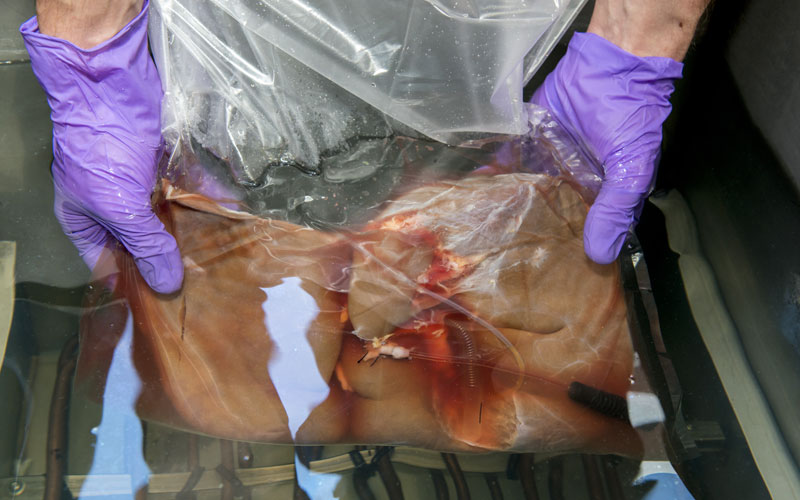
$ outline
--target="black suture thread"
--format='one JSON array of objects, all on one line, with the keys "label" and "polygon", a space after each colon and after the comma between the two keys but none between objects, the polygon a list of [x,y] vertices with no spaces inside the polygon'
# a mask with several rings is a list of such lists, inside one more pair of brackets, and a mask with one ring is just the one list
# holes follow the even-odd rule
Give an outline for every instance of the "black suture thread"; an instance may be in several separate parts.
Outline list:
[{"label": "black suture thread", "polygon": [[180,313],[181,333],[181,339],[183,342],[185,335],[185,327],[187,310],[186,301],[186,296],[183,294],[181,306],[179,313]]}]

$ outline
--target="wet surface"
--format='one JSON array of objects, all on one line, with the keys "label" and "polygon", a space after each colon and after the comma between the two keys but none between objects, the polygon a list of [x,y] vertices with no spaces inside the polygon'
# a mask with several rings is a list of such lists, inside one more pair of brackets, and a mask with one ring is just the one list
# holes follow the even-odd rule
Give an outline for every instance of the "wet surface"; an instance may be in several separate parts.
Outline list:
[{"label": "wet surface", "polygon": [[[237,294],[223,291],[212,296],[207,306],[194,302],[196,298],[175,299],[175,317],[153,323],[153,316],[129,315],[113,305],[105,310],[93,312],[104,327],[96,330],[97,339],[83,346],[91,346],[90,351],[81,350],[82,363],[88,352],[105,349],[104,366],[78,372],[77,392],[72,397],[67,426],[63,432],[69,433],[69,460],[64,463],[65,472],[70,475],[90,473],[92,479],[72,483],[73,491],[103,491],[109,487],[107,474],[123,471],[131,477],[127,487],[135,489],[143,484],[150,471],[156,474],[148,481],[152,496],[160,491],[176,491],[162,483],[166,478],[158,475],[165,470],[154,464],[164,463],[168,470],[187,470],[182,457],[179,464],[167,458],[168,449],[152,442],[147,430],[160,428],[154,421],[160,421],[174,427],[192,428],[203,433],[242,439],[240,423],[248,421],[243,415],[215,418],[210,412],[207,420],[217,428],[197,428],[196,423],[177,422],[157,415],[166,408],[171,413],[175,394],[155,398],[148,410],[141,396],[149,391],[157,392],[171,386],[165,381],[163,370],[155,375],[140,368],[153,363],[153,349],[144,349],[141,336],[138,342],[135,335],[140,335],[148,322],[157,344],[166,340],[164,328],[174,323],[178,338],[187,343],[187,339],[197,338],[203,316],[222,311],[222,323],[212,324],[205,338],[216,339],[210,344],[210,359],[231,360],[225,370],[204,379],[209,387],[224,388],[227,385],[242,392],[236,407],[250,412],[254,423],[269,416],[261,411],[252,387],[267,383],[272,389],[268,398],[280,415],[271,424],[278,425],[280,434],[288,437],[275,439],[274,436],[260,439],[267,441],[285,440],[288,443],[311,427],[308,422],[316,408],[319,424],[317,432],[328,432],[325,442],[349,443],[345,457],[353,442],[387,444],[402,441],[429,446],[435,450],[450,450],[464,445],[438,444],[448,433],[437,429],[443,417],[460,441],[470,437],[476,424],[489,424],[497,414],[491,403],[501,395],[507,395],[512,387],[533,383],[534,391],[543,394],[541,378],[524,375],[521,380],[517,363],[507,355],[508,347],[498,343],[498,338],[469,316],[464,316],[463,310],[441,315],[433,321],[414,324],[413,316],[407,321],[399,319],[394,322],[408,331],[398,332],[397,346],[406,343],[408,350],[416,349],[412,359],[398,359],[384,353],[363,362],[373,349],[372,342],[360,339],[348,332],[343,340],[335,342],[328,362],[322,361],[331,332],[353,330],[352,319],[344,310],[346,290],[341,283],[343,275],[346,279],[352,272],[329,272],[315,268],[322,263],[336,267],[335,253],[328,249],[313,257],[313,244],[303,243],[302,237],[292,248],[304,250],[285,253],[290,258],[302,257],[305,252],[313,258],[306,263],[298,262],[299,276],[308,276],[326,286],[316,289],[330,297],[320,304],[318,292],[287,275],[274,282],[265,282],[254,289],[257,292],[253,310],[261,316],[251,323],[240,312],[243,302]],[[474,492],[499,485],[508,495],[523,495],[519,474],[505,472],[513,455],[499,454],[494,466],[482,469],[476,467],[470,457],[461,457],[465,484]],[[25,307],[52,309],[48,314],[63,314],[62,328],[75,321],[80,310],[75,307],[75,296],[81,289],[52,294],[51,291],[36,285],[27,285],[21,289]],[[458,254],[469,260],[470,253],[465,251],[475,245],[454,245],[453,248],[433,259],[424,274],[433,280],[422,289],[441,294],[460,279],[458,268],[451,267]],[[433,470],[446,471],[451,461],[443,459],[434,451],[428,462],[403,458],[403,447],[393,452],[397,472],[407,493],[414,490],[416,484],[427,484],[430,474],[422,464],[432,464]],[[337,491],[347,499],[352,487],[348,472],[332,474],[326,479],[307,471],[320,470],[317,461],[303,466],[303,461],[292,459],[299,482],[309,491]],[[339,213],[323,209],[314,212],[316,220],[323,219],[326,227],[317,230],[305,229],[300,234],[308,234],[316,241],[321,237],[323,242],[338,238],[328,231]],[[237,324],[252,324],[262,329],[261,338],[271,342],[272,348],[261,349],[256,344],[236,339]],[[13,356],[33,360],[23,378],[47,373],[43,369],[46,357],[40,355],[39,346],[32,345],[26,354],[16,349]],[[602,422],[608,418],[567,399],[566,384],[557,383],[561,406]],[[435,249],[440,236],[427,236],[414,229],[399,239],[419,247],[421,243],[432,244]],[[555,335],[563,327],[549,319],[547,314],[533,315],[541,335]],[[333,326],[318,329],[320,343],[297,342],[297,338],[309,338],[309,325],[319,323],[319,314],[327,310],[330,317],[322,322]],[[360,391],[358,398],[364,400],[358,409],[353,394],[344,398],[350,400],[349,406],[330,406],[332,397],[346,394],[345,383]],[[85,399],[85,375],[95,379],[89,385],[104,394],[102,407],[91,403],[91,398]],[[202,238],[214,234],[209,228],[197,227],[187,233],[187,241],[199,246],[202,252]],[[214,253],[226,248],[224,241],[215,241],[206,250],[206,258],[192,259],[194,264],[215,261]],[[253,370],[253,363],[242,362],[244,352],[257,356],[270,353],[274,362],[258,363],[259,370]],[[190,415],[202,415],[208,412],[199,401],[207,400],[207,396],[198,394],[187,407]],[[351,428],[358,429],[361,437],[347,436],[336,430],[336,419],[350,422]],[[35,463],[22,468],[22,475],[28,479],[28,494],[36,492],[35,482],[28,476],[37,470]],[[380,475],[381,460],[374,461],[374,472],[367,481],[373,490],[381,491],[381,483],[373,484]],[[189,350],[180,354],[171,363],[189,363],[198,359]],[[457,472],[447,471],[445,483],[450,488],[460,489],[465,486],[450,478],[459,476]],[[213,471],[216,465],[206,472],[221,478],[235,490],[236,478],[225,479],[225,472]],[[30,446],[45,446],[46,433],[31,437]],[[519,332],[515,330],[502,331],[500,335],[518,344]],[[364,204],[377,213],[381,213],[387,206],[370,200]],[[414,401],[424,401],[419,407],[425,420],[414,419]],[[245,478],[252,487],[260,482],[249,477],[238,468],[235,476]],[[453,196],[454,203],[473,204],[470,196]],[[253,277],[269,275],[269,268],[252,268]],[[356,368],[356,372],[346,373],[352,368],[336,371],[342,360],[351,359],[347,366]],[[462,172],[485,167],[473,159]],[[50,373],[54,375],[62,371],[53,356]],[[531,466],[517,458],[511,471]],[[214,267],[197,266],[201,275],[203,271],[214,277]],[[386,247],[381,242],[385,235],[371,241],[377,250]],[[372,461],[374,447],[364,450],[368,465]],[[95,287],[94,291],[107,301],[114,297]],[[361,412],[362,425],[352,427],[356,412]],[[489,201],[493,197],[483,188],[473,188]],[[61,348],[58,337],[50,337],[51,348]],[[289,224],[275,221],[263,226],[267,229]],[[201,488],[209,478],[201,473],[197,479]],[[436,179],[458,176],[451,171],[433,178]],[[23,326],[30,328],[25,315],[17,315]],[[154,412],[143,424],[137,416]],[[253,453],[264,457],[265,450],[259,445]],[[431,400],[420,397],[420,391],[435,395]],[[576,236],[567,223],[560,230]],[[285,274],[286,259],[275,270]],[[352,239],[352,223],[343,234]],[[407,385],[398,392],[391,388],[398,383]],[[406,429],[406,438],[398,438],[398,430]],[[198,380],[197,374],[183,377],[182,380]],[[498,184],[478,177],[476,183]],[[231,283],[232,289],[241,289],[241,281]],[[485,471],[491,471],[498,478],[485,478]],[[173,431],[163,431],[164,440],[167,435],[181,435]],[[294,214],[302,222],[304,213],[296,210]],[[42,424],[45,412],[33,418]],[[187,263],[189,273],[196,271],[191,262]],[[598,449],[608,449],[601,438]],[[353,468],[351,457],[344,471]],[[386,231],[379,222],[374,230]],[[327,447],[334,458],[336,447]],[[18,435],[25,435],[23,428],[17,427]],[[377,397],[387,400],[373,405]],[[441,327],[445,332],[435,335],[434,332]],[[498,363],[509,366],[498,371]],[[187,213],[197,213],[198,209],[185,210]],[[307,442],[320,442],[322,439],[308,439]],[[309,176],[311,182],[322,176]],[[14,335],[15,343],[19,342],[19,333]],[[50,405],[44,402],[40,413]],[[273,332],[267,340],[264,332]],[[226,281],[214,280],[215,286]],[[405,164],[402,173],[410,172]],[[478,297],[476,304],[487,299]],[[628,383],[627,373],[621,379]],[[430,494],[430,488],[419,487]],[[238,376],[230,368],[239,369]],[[381,415],[369,413],[377,409]],[[397,188],[401,192],[412,188]],[[497,308],[487,303],[483,307]],[[496,436],[487,442],[497,442]],[[391,188],[386,193],[397,193]],[[575,255],[580,255],[580,244]],[[269,241],[276,242],[274,234]],[[225,219],[212,215],[212,219]],[[341,341],[341,351],[336,346]]]},{"label": "wet surface", "polygon": [[[16,240],[20,246],[17,270],[18,296],[11,339],[0,379],[0,391],[8,401],[0,415],[2,477],[9,479],[0,486],[0,497],[7,498],[13,489],[12,479],[16,470],[24,479],[16,484],[21,498],[42,498],[50,398],[58,370],[58,355],[64,341],[78,332],[78,307],[88,273],[52,215],[51,185],[48,169],[50,150],[48,112],[43,95],[25,64],[0,67],[0,114],[4,128],[0,141],[8,159],[2,178],[3,239]],[[68,418],[70,435],[66,468],[74,494],[83,488],[78,475],[120,470],[119,456],[127,457],[134,473],[115,491],[126,492],[142,481],[147,469],[151,473],[149,498],[174,498],[197,470],[198,498],[219,498],[221,483],[238,497],[242,491],[235,479],[242,481],[253,497],[288,498],[294,495],[294,465],[311,491],[328,491],[342,498],[358,498],[351,446],[326,446],[317,454],[302,459],[304,447],[253,444],[247,459],[237,456],[239,445],[234,442],[232,462],[224,457],[228,449],[213,437],[192,435],[153,423],[140,422],[133,412],[119,410],[135,400],[137,384],[126,378],[120,385],[119,406],[108,408],[105,426],[101,426],[104,408],[85,399],[72,399]],[[245,201],[254,211],[325,229],[333,225],[359,225],[382,210],[380,202],[405,180],[402,167],[378,173],[360,160],[374,161],[375,149],[366,148],[362,156],[354,155],[338,169],[322,169],[314,175],[299,173],[289,165],[276,168],[256,186],[265,196],[250,195]],[[626,498],[643,498],[649,487],[629,488],[639,466],[639,462],[606,457],[587,460],[573,453],[556,459],[542,456],[521,460],[517,454],[495,453],[487,457],[457,454],[464,481],[474,498],[488,498],[497,484],[507,498],[523,498],[532,478],[541,498],[595,498],[588,485],[597,484],[598,470],[603,494],[613,499],[616,479],[623,484]],[[663,328],[683,333],[672,341],[685,362],[678,369],[708,383],[687,386],[686,415],[721,422],[727,440],[724,448],[685,463],[691,489],[700,498],[731,498],[725,491],[766,499],[733,418],[718,416],[725,398],[711,375],[703,375],[709,364],[696,362],[703,347],[687,326],[686,306],[666,299]],[[406,498],[435,498],[442,483],[453,499],[462,486],[453,479],[459,476],[438,453],[423,455],[400,446],[390,453]],[[475,355],[459,329],[463,317],[448,325],[449,346],[461,361],[454,364],[465,386],[484,384],[486,368],[471,369]],[[378,498],[389,497],[376,464],[363,474],[366,483]],[[312,194],[290,195],[292,202],[272,202],[278,181],[298,187],[297,191]],[[669,293],[681,296],[681,284],[666,270],[653,276]],[[111,448],[115,420],[118,429],[129,428],[127,448]],[[343,351],[352,352],[354,359],[369,350],[353,336],[345,338]],[[214,470],[222,463],[235,463],[235,477]],[[665,251],[646,248],[660,270]],[[377,451],[373,446],[360,450],[368,467]],[[384,354],[373,367],[378,369],[395,363]],[[532,476],[521,475],[532,459],[536,462]],[[369,216],[351,208],[359,203],[372,210]],[[272,289],[273,297],[295,286],[283,283],[284,289]],[[290,317],[281,321],[302,323],[303,317]],[[763,187],[768,194],[780,189],[780,185]],[[379,182],[370,181],[376,174],[387,176]],[[715,185],[719,177],[713,176],[704,185]],[[342,188],[348,185],[359,187],[351,192]],[[105,487],[112,483],[100,481],[93,484]],[[663,233],[653,237],[663,242]]]}]

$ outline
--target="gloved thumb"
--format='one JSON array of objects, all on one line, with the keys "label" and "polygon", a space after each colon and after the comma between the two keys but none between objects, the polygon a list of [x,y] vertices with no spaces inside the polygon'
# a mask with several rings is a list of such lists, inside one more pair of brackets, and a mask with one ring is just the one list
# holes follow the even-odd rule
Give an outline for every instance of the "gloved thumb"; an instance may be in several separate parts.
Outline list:
[{"label": "gloved thumb", "polygon": [[584,227],[584,245],[586,254],[592,260],[600,264],[609,264],[617,258],[625,242],[629,230],[634,223],[644,201],[644,195],[639,192],[633,192],[604,185],[590,209]]},{"label": "gloved thumb", "polygon": [[90,211],[71,201],[60,189],[56,189],[54,207],[55,214],[66,234],[73,242],[89,268],[94,270],[104,249],[109,248],[113,245],[112,236],[122,243],[133,256],[141,274],[151,288],[160,293],[172,293],[180,288],[183,278],[183,267],[177,244],[172,236],[167,232],[146,201],[141,204],[138,214],[129,214],[105,204],[94,207],[95,211]]},{"label": "gloved thumb", "polygon": [[110,228],[115,237],[121,242],[132,255],[141,275],[153,290],[160,293],[172,293],[180,289],[183,279],[183,266],[179,250],[175,239],[165,229],[161,221],[149,209],[146,214],[135,217],[132,223],[127,223]]},{"label": "gloved thumb", "polygon": [[[180,289],[183,281],[183,267],[179,251],[175,248],[164,253],[151,256],[134,257],[134,260],[141,274],[151,288],[157,292],[166,294],[173,293]],[[172,238],[168,234],[167,237]]]}]

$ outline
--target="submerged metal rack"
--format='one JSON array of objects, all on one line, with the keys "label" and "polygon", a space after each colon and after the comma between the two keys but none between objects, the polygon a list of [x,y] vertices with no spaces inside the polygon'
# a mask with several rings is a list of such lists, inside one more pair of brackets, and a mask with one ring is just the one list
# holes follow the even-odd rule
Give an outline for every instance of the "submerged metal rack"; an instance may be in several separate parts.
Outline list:
[{"label": "submerged metal rack", "polygon": [[[405,496],[417,498],[422,490],[432,498],[582,498],[615,500],[640,496],[648,487],[631,485],[641,466],[639,461],[610,456],[494,453],[485,455],[458,455],[401,447],[294,447],[294,462],[257,467],[259,451],[269,446],[218,440],[149,425],[144,448],[145,455],[163,452],[153,445],[152,434],[160,434],[158,440],[169,443],[166,434],[183,435],[177,442],[183,442],[186,448],[173,463],[180,471],[153,471],[146,488],[133,492],[131,477],[123,475],[92,477],[95,490],[82,492],[87,497],[112,493],[134,495],[138,498],[200,498],[219,495],[222,499],[259,497],[258,487],[280,485],[295,498],[303,498],[303,485],[297,481],[299,467],[312,476],[336,474],[349,484],[342,489],[358,499],[381,498],[399,499]],[[652,423],[641,433],[646,444],[645,460],[655,463],[680,463],[681,457],[697,452],[698,443],[680,416],[680,387],[662,342],[645,261],[635,241],[620,260],[631,331],[639,365],[634,384],[649,390],[651,384],[658,395],[666,417],[664,424]],[[47,453],[47,473],[42,476],[24,476],[5,479],[0,498],[53,498],[78,497],[88,476],[70,473],[66,463],[69,410],[70,382],[75,363],[76,341],[74,336],[63,346],[51,401]],[[39,294],[38,302],[60,295],[29,287],[23,294]],[[204,455],[200,457],[198,441],[204,443]],[[219,450],[209,454],[210,448]]]}]

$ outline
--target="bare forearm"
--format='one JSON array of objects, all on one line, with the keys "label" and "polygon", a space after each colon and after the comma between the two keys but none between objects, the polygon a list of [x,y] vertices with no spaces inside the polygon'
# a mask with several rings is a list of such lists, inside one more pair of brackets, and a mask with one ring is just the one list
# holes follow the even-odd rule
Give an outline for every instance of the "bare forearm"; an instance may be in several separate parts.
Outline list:
[{"label": "bare forearm", "polygon": [[643,57],[650,56],[670,57],[680,62],[687,52],[695,32],[698,21],[711,0],[597,0],[588,31],[599,35],[623,49],[635,55]]},{"label": "bare forearm", "polygon": [[112,37],[139,13],[143,4],[143,0],[36,0],[36,8],[39,27],[39,31],[43,34],[63,39],[85,49],[91,48]]}]

